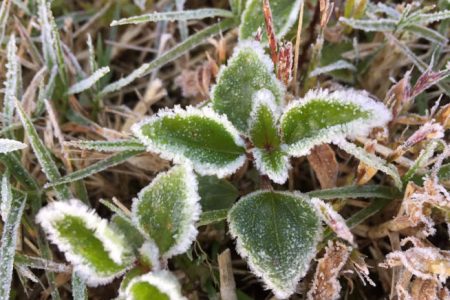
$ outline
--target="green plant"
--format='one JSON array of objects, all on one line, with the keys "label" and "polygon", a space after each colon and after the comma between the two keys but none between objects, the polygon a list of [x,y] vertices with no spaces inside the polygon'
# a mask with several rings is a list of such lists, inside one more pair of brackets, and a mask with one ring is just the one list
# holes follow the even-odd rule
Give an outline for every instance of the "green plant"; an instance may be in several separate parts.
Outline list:
[{"label": "green plant", "polygon": [[[277,298],[287,298],[295,293],[299,282],[315,267],[310,291],[303,293],[310,299],[337,299],[341,286],[337,279],[345,265],[355,271],[363,283],[374,284],[351,229],[372,241],[389,235],[394,244],[381,267],[403,267],[405,279],[409,273],[445,292],[436,278],[448,278],[448,253],[421,240],[435,233],[437,224],[449,223],[449,194],[442,183],[450,177],[449,164],[442,164],[449,153],[443,134],[448,125],[449,107],[434,105],[424,116],[406,114],[412,102],[427,89],[436,84],[443,94],[447,93],[449,67],[442,68],[448,52],[442,50],[447,39],[444,30],[431,29],[429,24],[450,18],[447,10],[436,12],[407,5],[398,10],[383,4],[373,5],[364,1],[346,1],[343,19],[336,23],[348,35],[353,29],[380,33],[400,48],[420,71],[415,86],[409,87],[410,71],[389,91],[383,103],[365,91],[324,83],[332,89],[317,88],[319,76],[344,70],[353,72],[356,87],[361,68],[358,45],[354,43],[356,58],[323,59],[325,29],[332,10],[328,1],[320,1],[320,31],[305,69],[302,97],[292,85],[299,79],[291,77],[294,50],[289,42],[276,43],[287,35],[300,14],[303,18],[303,1],[231,0],[229,11],[218,7],[182,11],[184,1],[176,1],[177,11],[165,11],[121,19],[111,23],[112,33],[118,25],[178,21],[181,42],[120,79],[109,80],[114,68],[105,66],[110,58],[87,37],[87,74],[80,66],[75,55],[60,35],[61,20],[55,19],[48,0],[30,1],[29,9],[19,1],[13,1],[26,15],[37,16],[40,28],[38,37],[40,49],[16,20],[21,43],[26,43],[29,56],[40,68],[29,87],[23,92],[21,62],[15,34],[9,35],[6,47],[6,65],[0,149],[0,161],[3,165],[0,208],[3,230],[0,252],[0,299],[13,297],[12,281],[14,268],[27,294],[27,281],[45,286],[30,269],[42,270],[52,299],[60,299],[60,279],[55,273],[71,273],[71,296],[77,300],[87,299],[86,285],[94,287],[121,280],[116,294],[121,299],[185,299],[178,273],[169,271],[189,260],[187,269],[209,267],[207,274],[215,274],[207,255],[196,241],[201,226],[213,224],[226,231],[250,269]],[[210,99],[197,105],[166,107],[134,124],[130,134],[105,128],[109,118],[99,127],[96,113],[106,108],[120,109],[111,102],[113,92],[121,91],[135,80],[157,70],[214,35],[239,26],[239,40],[226,64],[222,66],[210,91]],[[117,201],[98,200],[110,210],[105,214],[102,207],[91,205],[84,179],[127,161],[156,155],[174,164],[161,167],[169,170],[138,178],[146,186],[139,192],[133,191],[131,211]],[[302,193],[291,184],[303,158],[307,158],[317,176],[327,165],[314,166],[314,156],[334,157],[337,150],[348,161],[351,155],[360,160],[356,172],[341,180],[340,186]],[[74,171],[71,154],[64,146],[86,151],[115,154]],[[106,137],[106,141],[75,138],[67,143],[57,120],[56,112],[73,128]],[[375,225],[357,226],[402,197],[399,212],[393,218]],[[410,35],[425,38],[433,50],[419,57],[402,42]],[[188,36],[187,21],[216,17],[226,19]],[[0,44],[3,39],[11,1],[4,1],[0,8]],[[34,241],[26,240],[37,256],[28,255],[20,249],[20,226]],[[355,198],[373,199],[370,203],[356,200],[348,220],[341,216],[341,209]],[[405,124],[421,126],[406,138],[407,127],[397,135],[389,135]],[[58,262],[47,240],[57,247],[70,265]],[[400,241],[399,230],[415,229],[420,233]],[[375,179],[376,184],[366,184],[379,171],[384,174]],[[422,59],[431,53],[433,57],[429,67]],[[39,126],[45,111],[49,114],[45,126]],[[405,251],[398,250],[408,242],[415,246]],[[432,71],[434,56],[441,71]],[[311,41],[317,17],[312,16]],[[50,137],[55,137],[61,148],[55,147]],[[404,263],[417,256],[416,264]],[[413,159],[403,157],[409,150]],[[238,178],[231,185],[227,178]],[[44,234],[34,228],[36,222]],[[400,295],[403,287],[395,285]]]}]

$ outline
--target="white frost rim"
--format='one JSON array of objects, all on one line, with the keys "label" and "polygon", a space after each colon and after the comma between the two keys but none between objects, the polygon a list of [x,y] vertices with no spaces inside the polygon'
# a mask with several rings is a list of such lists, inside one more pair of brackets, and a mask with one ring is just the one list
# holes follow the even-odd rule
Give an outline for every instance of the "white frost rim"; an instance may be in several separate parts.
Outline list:
[{"label": "white frost rim", "polygon": [[348,123],[332,126],[318,131],[316,137],[305,138],[295,143],[287,146],[290,155],[297,156],[303,156],[309,154],[311,149],[315,146],[325,143],[332,143],[337,142],[346,136],[351,139],[357,136],[363,136],[368,135],[371,129],[375,127],[384,127],[392,118],[391,112],[385,107],[383,103],[377,102],[370,98],[367,92],[363,91],[349,90],[330,92],[327,90],[318,89],[309,91],[304,98],[292,102],[286,107],[279,123],[283,124],[287,114],[291,109],[300,108],[312,101],[319,99],[326,102],[333,103],[351,104],[356,105],[372,114],[370,119],[357,119]]},{"label": "white frost rim", "polygon": [[123,237],[109,228],[108,223],[105,219],[101,219],[94,211],[90,209],[78,199],[73,199],[66,201],[56,201],[49,204],[40,210],[36,216],[36,222],[42,226],[51,242],[57,245],[60,251],[64,252],[66,259],[74,265],[74,269],[86,282],[90,286],[96,286],[109,283],[115,278],[123,274],[131,266],[124,266],[123,270],[107,276],[101,276],[95,268],[82,256],[74,252],[71,244],[59,235],[59,233],[53,225],[53,222],[61,220],[66,216],[71,216],[83,219],[86,227],[94,231],[94,236],[100,240],[108,253],[110,259],[119,265],[126,263],[122,260],[130,251],[123,241]]},{"label": "white frost rim", "polygon": [[200,199],[198,192],[198,185],[197,180],[191,165],[186,163],[186,164],[176,166],[166,172],[159,173],[150,184],[138,193],[138,197],[133,200],[132,207],[132,221],[138,227],[142,234],[148,238],[150,242],[156,244],[152,238],[148,234],[140,225],[140,222],[138,214],[138,207],[144,194],[158,184],[163,177],[168,176],[179,171],[179,169],[183,169],[183,174],[186,193],[185,205],[183,214],[184,216],[182,227],[182,231],[178,235],[174,237],[177,242],[169,249],[164,253],[162,253],[162,256],[167,259],[175,255],[183,253],[187,250],[196,238],[198,232],[195,223],[199,220],[201,212]]},{"label": "white frost rim", "polygon": [[186,300],[186,298],[181,295],[181,288],[179,283],[175,276],[169,272],[164,270],[163,271],[151,272],[137,277],[132,279],[128,285],[125,291],[125,295],[127,300],[133,300],[134,298],[131,291],[133,285],[141,282],[145,282],[155,287],[160,291],[168,295],[170,300]]},{"label": "white frost rim", "polygon": [[155,115],[147,118],[135,124],[131,127],[131,130],[136,137],[147,146],[147,151],[157,153],[164,159],[171,160],[175,163],[181,164],[191,162],[193,165],[196,171],[202,175],[216,175],[220,178],[222,178],[232,174],[245,163],[246,158],[245,154],[240,155],[237,159],[226,165],[219,166],[214,164],[196,161],[189,159],[175,147],[171,145],[165,145],[155,142],[144,135],[141,129],[144,125],[150,125],[162,118],[173,118],[175,117],[188,118],[192,116],[200,116],[214,121],[222,125],[227,132],[231,135],[236,145],[241,146],[245,148],[245,142],[239,135],[238,131],[226,117],[225,115],[220,115],[214,111],[209,107],[205,107],[200,109],[190,106],[183,110],[178,104],[172,110],[166,109],[162,110]]},{"label": "white frost rim", "polygon": [[[236,228],[232,222],[230,222],[230,215],[237,205],[234,205],[228,215],[229,232],[236,243],[236,250],[240,256],[246,260],[251,271],[264,282],[268,289],[272,290],[275,296],[280,299],[286,299],[295,292],[298,281],[306,275],[311,261],[316,255],[315,251],[311,251],[305,259],[305,264],[301,269],[292,279],[285,283],[285,286],[280,286],[274,283],[270,277],[265,273],[263,269],[258,266],[254,261],[248,250],[238,237]],[[314,243],[316,246],[322,238],[322,230],[320,214],[314,206],[310,205],[312,209],[316,212],[317,218],[317,230],[315,236]],[[306,201],[310,198],[298,192],[286,192],[276,191],[276,193],[283,194],[290,196],[300,197]],[[267,191],[260,190],[249,194],[240,199],[238,203],[250,197],[267,192]]]},{"label": "white frost rim", "polygon": [[[289,156],[287,154],[283,156],[282,163],[282,168],[276,170],[269,168],[267,164],[265,164],[262,157],[263,155],[263,150],[256,148],[252,148],[252,155],[253,153],[255,167],[263,174],[267,175],[271,180],[278,184],[284,184],[288,178],[288,173],[291,167],[289,160]],[[281,150],[279,151],[284,151],[285,145],[281,145]]]}]

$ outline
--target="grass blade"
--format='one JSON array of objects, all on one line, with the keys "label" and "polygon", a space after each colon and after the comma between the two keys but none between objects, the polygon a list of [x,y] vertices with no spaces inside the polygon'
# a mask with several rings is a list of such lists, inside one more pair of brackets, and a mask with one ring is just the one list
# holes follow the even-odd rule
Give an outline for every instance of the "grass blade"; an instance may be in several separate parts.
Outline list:
[{"label": "grass blade", "polygon": [[[24,128],[25,132],[27,133],[30,143],[37,158],[42,168],[42,170],[45,174],[50,182],[52,182],[60,179],[61,176],[59,172],[58,168],[51,155],[49,151],[45,146],[28,116],[27,116],[20,103],[16,99],[16,108]],[[60,200],[66,200],[70,198],[70,192],[67,186],[58,186],[54,188],[57,193]]]},{"label": "grass blade", "polygon": [[86,140],[74,141],[64,143],[64,145],[80,149],[87,150],[92,150],[100,152],[112,152],[131,151],[135,150],[136,151],[145,151],[146,147],[140,142],[137,140],[131,139],[129,140],[103,141],[90,141]]},{"label": "grass blade", "polygon": [[85,79],[73,85],[69,88],[68,93],[69,95],[74,94],[76,94],[84,91],[90,88],[96,84],[100,79],[108,73],[110,72],[110,68],[108,67],[102,67],[94,72],[92,75]]},{"label": "grass blade", "polygon": [[100,93],[100,94],[104,95],[121,89],[132,82],[136,79],[144,76],[154,70],[179,57],[191,49],[207,41],[210,36],[217,34],[236,25],[237,21],[234,19],[227,19],[221,22],[202,30],[191,36],[183,42],[172,48],[159,57],[153,60],[152,62],[144,64],[127,76],[106,86]]},{"label": "grass blade", "polygon": [[3,228],[3,232],[1,240],[0,257],[0,299],[9,299],[10,292],[11,288],[12,276],[17,238],[17,234],[26,201],[26,197],[14,196],[11,202],[11,208]]},{"label": "grass blade", "polygon": [[7,168],[12,171],[12,174],[16,180],[26,188],[31,189],[36,191],[40,189],[39,185],[34,178],[22,164],[18,157],[12,153],[7,154],[0,154],[0,161]]},{"label": "grass blade", "polygon": [[0,45],[2,44],[6,27],[6,23],[8,19],[9,12],[11,5],[11,0],[4,0],[1,5],[0,10]]},{"label": "grass blade", "polygon": [[4,96],[3,112],[4,116],[4,127],[13,124],[14,106],[14,99],[21,97],[22,88],[21,75],[21,66],[19,61],[17,57],[17,49],[15,35],[11,35],[7,47],[7,59],[6,70],[7,68],[6,76]]},{"label": "grass blade", "polygon": [[84,300],[88,299],[87,296],[87,291],[85,283],[74,271],[72,274],[72,282],[71,280],[72,288],[72,296],[74,300]]},{"label": "grass blade", "polygon": [[200,217],[200,219],[196,224],[197,228],[198,227],[206,225],[213,223],[219,222],[226,219],[229,209],[218,209],[220,210],[215,210],[203,212]]},{"label": "grass blade", "polygon": [[143,152],[139,150],[134,150],[132,151],[126,151],[120,152],[107,158],[96,163],[88,167],[74,172],[57,180],[47,183],[43,188],[55,187],[89,177],[89,176],[100,172],[109,168],[117,165],[122,163],[128,159],[139,154]]},{"label": "grass blade", "polygon": [[399,193],[397,189],[391,187],[375,185],[368,185],[358,186],[349,186],[327,189],[317,190],[305,193],[311,197],[317,197],[323,200],[339,199],[346,198],[373,198],[388,199],[392,199],[399,196]]},{"label": "grass blade", "polygon": [[212,17],[226,17],[231,18],[234,16],[232,12],[227,10],[222,9],[206,8],[201,9],[191,10],[178,11],[164,12],[158,12],[136,16],[131,17],[113,21],[110,26],[115,26],[129,24],[137,24],[149,22],[170,21],[180,21],[195,20],[207,18]]}]

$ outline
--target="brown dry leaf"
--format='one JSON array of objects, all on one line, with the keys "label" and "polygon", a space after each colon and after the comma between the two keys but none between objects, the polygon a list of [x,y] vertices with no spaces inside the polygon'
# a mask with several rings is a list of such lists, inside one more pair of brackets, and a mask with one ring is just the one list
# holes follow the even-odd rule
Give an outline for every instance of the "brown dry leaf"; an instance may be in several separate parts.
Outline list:
[{"label": "brown dry leaf", "polygon": [[127,162],[134,166],[138,168],[146,171],[159,172],[166,169],[171,165],[168,161],[161,158],[156,154],[152,153],[147,153],[144,155],[136,156],[129,158]]},{"label": "brown dry leaf", "polygon": [[436,281],[430,280],[424,280],[420,278],[417,278],[412,282],[411,287],[411,299],[414,300],[431,300],[438,299],[437,295],[438,289],[438,284]]},{"label": "brown dry leaf", "polygon": [[[369,181],[375,176],[378,171],[377,169],[370,166],[362,162],[360,162],[357,169],[356,182],[359,185],[363,185],[365,184]],[[370,141],[366,143],[365,144],[364,149],[369,153],[373,154],[375,153],[375,149],[376,141]]]},{"label": "brown dry leaf", "polygon": [[362,254],[356,249],[354,249],[351,253],[349,261],[349,263],[351,267],[355,272],[358,276],[363,284],[364,286],[367,283],[373,286],[377,286],[369,276],[369,269],[366,263]]},{"label": "brown dry leaf", "polygon": [[152,105],[167,95],[167,91],[164,87],[163,83],[160,79],[156,79],[149,82],[147,86],[146,91],[143,97],[138,101],[133,110],[133,115],[128,118],[122,128],[122,131],[128,131],[131,126],[146,115]]},{"label": "brown dry leaf", "polygon": [[311,288],[307,295],[307,300],[325,300],[323,299],[331,300],[338,299],[341,288],[338,278],[340,272],[349,257],[349,248],[344,244],[338,241],[329,241],[328,245],[325,250],[325,254],[323,258],[319,259],[317,268]]},{"label": "brown dry leaf", "polygon": [[408,242],[412,242],[414,246],[405,251],[395,251],[388,254],[384,263],[380,264],[380,266],[388,268],[392,267],[401,266],[405,267],[410,272],[417,277],[426,280],[431,280],[444,282],[450,275],[450,251],[442,250],[433,246],[429,246],[415,238],[408,237],[402,240],[402,247]]},{"label": "brown dry leaf", "polygon": [[323,144],[313,148],[307,158],[319,181],[321,188],[329,188],[336,187],[336,183],[339,169],[334,150],[327,144]]},{"label": "brown dry leaf", "polygon": [[317,198],[312,198],[311,202],[315,207],[320,214],[322,219],[336,234],[340,238],[348,242],[353,245],[355,244],[353,235],[350,230],[346,223],[344,218],[337,212],[333,208],[330,204],[326,203],[321,200]]}]

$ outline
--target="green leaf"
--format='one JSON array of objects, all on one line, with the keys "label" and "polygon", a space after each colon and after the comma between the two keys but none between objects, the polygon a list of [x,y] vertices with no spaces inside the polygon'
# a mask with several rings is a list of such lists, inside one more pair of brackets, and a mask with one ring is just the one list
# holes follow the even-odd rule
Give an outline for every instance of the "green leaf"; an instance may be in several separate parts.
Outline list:
[{"label": "green leaf", "polygon": [[236,130],[226,118],[217,114],[208,107],[201,109],[190,107],[184,110],[177,106],[172,110],[163,110],[156,115],[143,120],[132,127],[133,133],[147,146],[149,151],[159,153],[164,158],[172,160],[177,163],[191,161],[196,171],[202,175],[216,175],[221,178],[233,173],[244,164],[246,158],[245,154],[244,143]]},{"label": "green leaf", "polygon": [[[10,206],[8,214],[3,227],[0,250],[0,276],[1,280],[0,289],[0,299],[9,299],[10,297],[11,285],[13,274],[14,259],[17,239],[18,230],[26,201],[26,197],[17,196],[13,196],[13,198],[9,200]],[[12,194],[10,194],[11,198]]]},{"label": "green leaf", "polygon": [[222,221],[227,219],[227,214],[228,216],[229,209],[218,209],[216,210],[212,210],[203,212],[201,215],[200,219],[197,223],[196,226],[198,227]]},{"label": "green leaf", "polygon": [[[289,30],[297,20],[299,13],[300,6],[303,0],[271,0],[270,3],[273,19],[273,23],[276,35],[278,39],[281,39]],[[242,16],[239,36],[240,40],[253,39],[258,28],[261,27],[265,33],[265,25],[264,16],[262,8],[262,0],[247,0],[246,6]],[[267,40],[267,36],[264,33],[264,39]]]},{"label": "green leaf", "polygon": [[128,243],[135,253],[138,253],[138,249],[144,244],[145,240],[144,236],[143,236],[131,221],[130,219],[121,216],[116,214],[111,218],[111,226],[118,232],[122,233],[122,234],[128,242]]},{"label": "green leaf", "polygon": [[274,67],[271,59],[267,56],[259,43],[255,41],[246,41],[240,43],[235,49],[233,55],[229,60],[227,66],[222,68],[218,76],[217,83],[211,91],[214,110],[227,116],[230,121],[235,125],[237,129],[244,133],[248,130],[248,121],[252,108],[252,101],[254,93],[264,88],[270,91],[274,95],[277,105],[283,104],[284,100],[284,88],[274,75]]},{"label": "green leaf", "polygon": [[152,241],[157,245],[162,256],[166,258],[185,252],[196,237],[197,233],[195,223],[199,218],[201,211],[199,203],[198,186],[195,175],[189,165],[179,165],[174,167],[165,173],[161,173],[146,187],[139,192],[138,198],[133,200],[132,213],[132,217],[133,221],[141,231]]},{"label": "green leaf", "polygon": [[270,179],[279,184],[283,184],[288,179],[288,171],[290,167],[289,159],[283,148],[285,147],[281,142],[276,124],[279,113],[272,93],[269,90],[263,89],[254,94],[252,111],[250,116],[249,125],[249,135],[255,147],[252,151],[256,167],[262,174],[267,175]]},{"label": "green leaf", "polygon": [[237,250],[242,257],[246,258],[251,269],[274,292],[275,296],[281,299],[288,298],[294,291],[299,280],[306,274],[310,262],[316,253],[316,246],[322,234],[321,223],[317,212],[310,203],[309,198],[298,193],[293,193],[269,191],[257,191],[244,197],[233,207],[228,216],[231,235],[236,238]]},{"label": "green leaf", "polygon": [[36,221],[41,225],[48,236],[49,240],[58,246],[59,250],[65,254],[66,259],[74,265],[74,270],[88,285],[93,286],[109,283],[115,278],[123,274],[131,265],[134,259],[132,252],[126,239],[116,231],[112,229],[106,220],[100,218],[94,211],[90,211],[88,207],[78,200],[74,199],[67,201],[62,201],[52,202],[40,210],[36,217]]},{"label": "green leaf", "polygon": [[113,21],[110,26],[124,25],[127,24],[137,24],[149,22],[170,21],[180,21],[195,20],[207,18],[212,17],[233,17],[233,13],[230,11],[222,9],[210,8],[204,8],[200,9],[180,11],[156,12],[127,18]]},{"label": "green leaf", "polygon": [[163,270],[163,271],[152,272],[132,279],[126,288],[123,296],[128,300],[146,300],[150,299],[155,300],[185,300],[187,299],[181,295],[181,287],[174,275],[167,271]]},{"label": "green leaf", "polygon": [[239,191],[231,183],[224,179],[220,179],[215,176],[197,176],[198,184],[198,189],[199,195],[201,199],[200,201],[203,212],[207,211],[224,209],[228,209],[232,206],[239,195]]},{"label": "green leaf", "polygon": [[367,93],[350,90],[346,91],[338,91],[330,93],[326,90],[315,90],[307,93],[304,98],[293,102],[287,107],[281,119],[281,129],[283,142],[287,144],[287,150],[290,155],[297,156],[303,156],[308,154],[313,147],[321,144],[334,142],[349,137],[363,136],[368,134],[373,127],[383,127],[391,120],[391,113],[383,104],[375,101],[370,98]]}]

